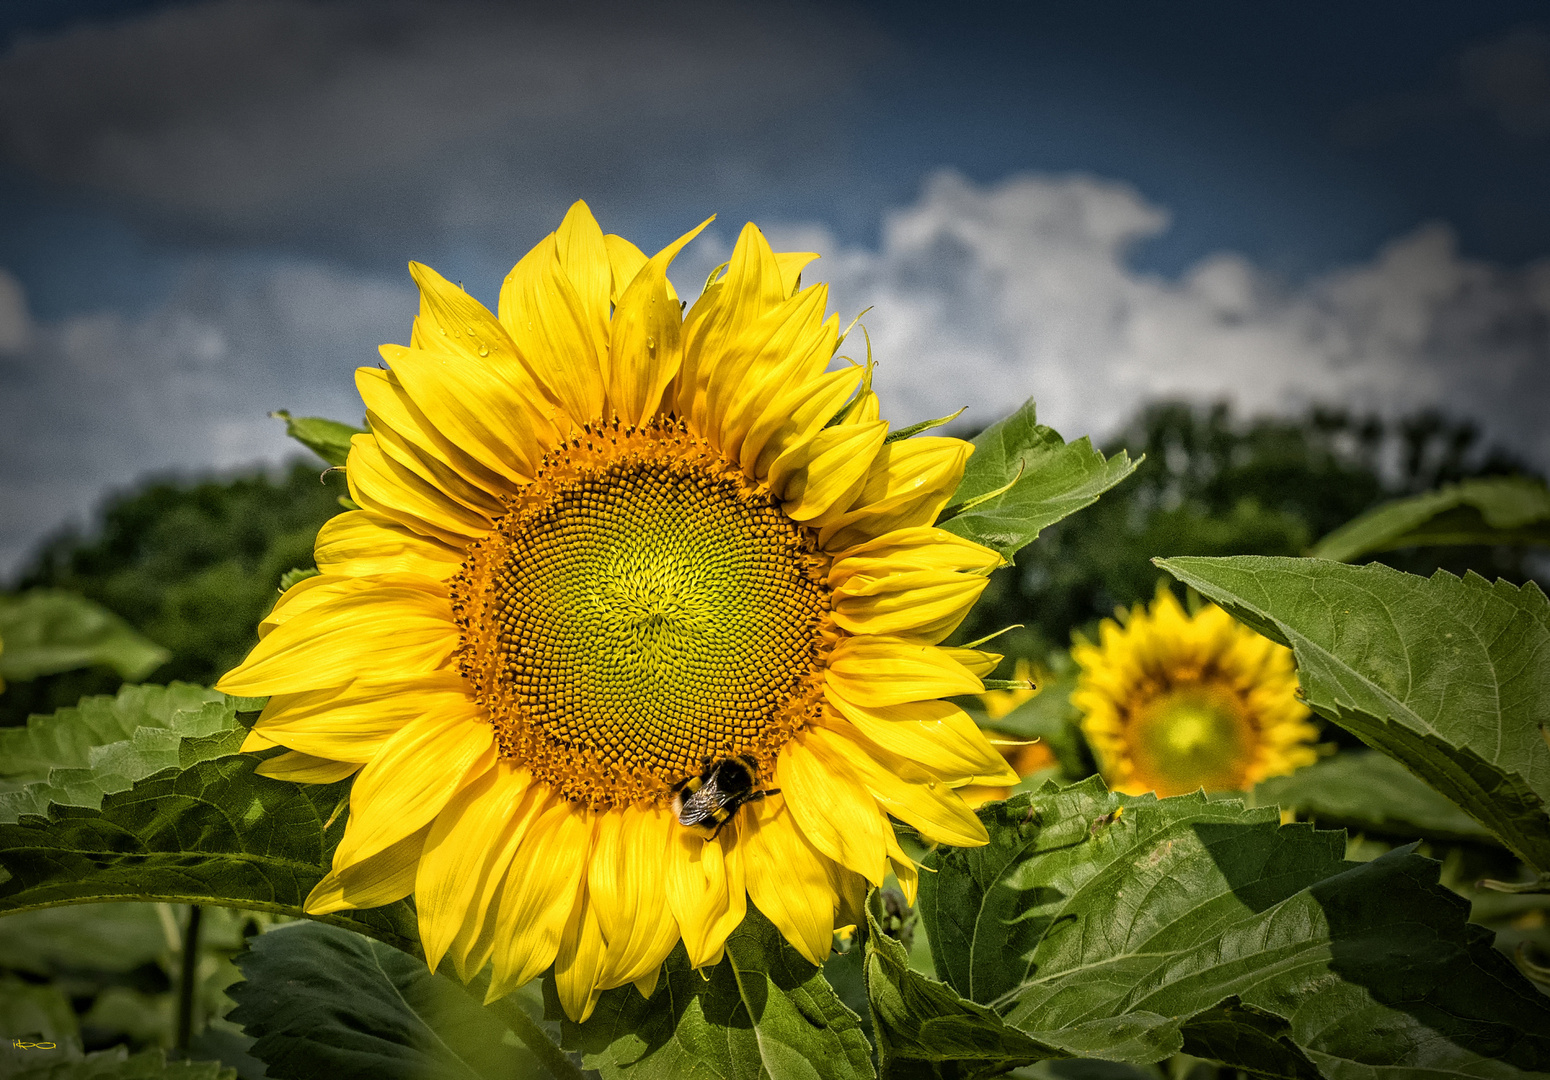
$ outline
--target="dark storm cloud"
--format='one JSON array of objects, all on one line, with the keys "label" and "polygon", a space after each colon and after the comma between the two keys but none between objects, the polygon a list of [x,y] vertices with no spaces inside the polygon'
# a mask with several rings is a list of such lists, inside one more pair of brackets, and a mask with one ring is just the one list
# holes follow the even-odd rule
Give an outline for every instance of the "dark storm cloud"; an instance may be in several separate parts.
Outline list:
[{"label": "dark storm cloud", "polygon": [[1334,137],[1352,147],[1382,143],[1429,130],[1470,128],[1485,118],[1493,130],[1514,140],[1537,141],[1550,135],[1550,33],[1539,27],[1524,26],[1464,48],[1449,59],[1428,85],[1403,89],[1358,102],[1343,110],[1335,120]]},{"label": "dark storm cloud", "polygon": [[112,23],[75,25],[51,36],[22,39],[0,60],[0,156],[49,182],[90,189],[162,215],[163,228],[179,223],[226,237],[304,242],[309,231],[368,244],[373,234],[444,230],[472,232],[491,220],[511,228],[514,213],[549,215],[578,191],[634,190],[680,173],[707,187],[734,187],[765,166],[748,134],[811,101],[830,97],[877,47],[876,31],[819,7],[681,0],[666,4],[588,3],[539,5],[415,0],[222,0],[172,7]]}]

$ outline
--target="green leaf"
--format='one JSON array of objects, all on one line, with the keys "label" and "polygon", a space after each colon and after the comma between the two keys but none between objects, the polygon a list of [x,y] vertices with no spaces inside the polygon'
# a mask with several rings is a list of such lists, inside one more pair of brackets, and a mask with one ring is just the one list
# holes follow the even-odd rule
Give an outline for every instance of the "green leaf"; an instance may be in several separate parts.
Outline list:
[{"label": "green leaf", "polygon": [[[1268,1075],[1346,1078],[1516,1075],[1515,1070],[1550,1069],[1550,1005],[1492,948],[1490,932],[1467,923],[1468,903],[1437,884],[1438,864],[1402,849],[1361,865],[1343,861],[1344,835],[1300,824],[1278,827],[1277,812],[1198,794],[1164,800],[1109,794],[1095,777],[1075,786],[1022,795],[980,809],[991,843],[979,849],[939,849],[928,857],[919,900],[938,971],[958,994],[994,1009],[1004,1021],[1036,1040],[1095,1057],[1158,1061],[1174,1049]],[[1129,1027],[1128,1043],[1104,1042],[1105,1024],[1115,1036]]]},{"label": "green leaf", "polygon": [[283,594],[300,581],[319,575],[320,571],[314,568],[293,568],[282,575],[279,582],[278,591]]},{"label": "green leaf", "polygon": [[134,782],[164,769],[237,752],[246,734],[235,713],[259,707],[259,700],[235,698],[201,687],[176,683],[169,686],[124,687],[116,696],[96,696],[47,716],[32,716],[26,728],[0,730],[0,822],[15,822],[21,814],[43,814],[50,803],[97,808],[104,794],[127,790]]},{"label": "green leaf", "polygon": [[84,597],[63,590],[35,589],[20,594],[0,596],[0,684],[7,680],[20,681],[67,670],[100,665],[110,668],[126,681],[143,678],[168,660],[169,652],[140,635],[119,617]]},{"label": "green leaf", "polygon": [[[24,816],[18,823],[0,823],[0,913],[95,901],[148,900],[223,905],[301,917],[303,900],[326,870],[346,823],[342,810],[351,782],[308,786],[254,774],[258,756],[229,753],[231,732],[181,742],[182,767],[165,769],[102,799],[100,809],[55,805],[46,816]],[[318,917],[324,921],[364,932],[411,953],[419,951],[416,919],[408,900],[383,907]]]},{"label": "green leaf", "polygon": [[143,964],[154,963],[171,952],[176,943],[152,904],[121,903],[106,905],[75,905],[10,914],[0,917],[0,953],[6,968],[46,978],[66,972],[87,970],[125,973]]},{"label": "green leaf", "polygon": [[728,941],[725,959],[705,973],[691,970],[681,944],[670,955],[653,996],[647,999],[629,985],[603,993],[592,1017],[584,1023],[562,1022],[563,1045],[582,1054],[584,1064],[610,1078],[678,1080],[687,1077],[840,1080],[872,1076],[871,1051],[856,1016],[845,1007],[818,970],[792,949],[765,917],[752,908]]},{"label": "green leaf", "polygon": [[227,989],[237,1006],[227,1017],[257,1039],[247,1051],[266,1063],[268,1075],[277,1080],[420,1080],[427,1077],[493,1080],[540,1075],[537,1060],[507,1032],[497,1013],[480,1005],[460,984],[426,969],[424,961],[345,929],[300,921],[252,938],[249,951],[236,958],[245,980]]},{"label": "green leaf", "polygon": [[163,1050],[155,1049],[132,1055],[123,1046],[79,1058],[45,1050],[9,1051],[13,1056],[4,1060],[8,1070],[4,1074],[10,1080],[235,1080],[237,1073],[218,1062],[202,1061],[167,1061]]},{"label": "green leaf", "polygon": [[1250,794],[1254,805],[1275,805],[1314,819],[1322,826],[1336,826],[1403,839],[1459,840],[1500,844],[1495,835],[1392,758],[1377,752],[1348,751],[1285,775],[1260,782]]},{"label": "green leaf", "polygon": [[878,1047],[880,1076],[885,1080],[906,1077],[950,1077],[959,1080],[1000,1074],[1011,1068],[1062,1055],[1057,1051],[1006,1025],[992,1009],[965,1000],[946,985],[912,970],[905,947],[884,933],[869,911],[869,933],[865,951],[866,985]]},{"label": "green leaf", "polygon": [[1052,429],[1036,424],[1035,405],[1031,399],[1015,413],[987,429],[973,440],[975,448],[952,502],[960,508],[1011,484],[1008,491],[955,513],[951,506],[940,523],[942,528],[993,549],[1009,559],[1049,525],[1095,502],[1100,495],[1131,474],[1136,466],[1122,450],[1106,460],[1085,437],[1069,445]]},{"label": "green leaf", "polygon": [[1492,584],[1472,574],[1462,579],[1440,571],[1427,580],[1376,564],[1357,567],[1322,560],[1246,557],[1158,559],[1157,564],[1263,634],[1294,648],[1302,691],[1315,711],[1401,762],[1502,839],[1517,854],[1541,872],[1550,869],[1550,740],[1544,725],[1550,721],[1550,604],[1537,585]]},{"label": "green leaf", "polygon": [[53,983],[28,983],[12,975],[0,977],[0,1040],[0,1062],[5,1059],[8,1043],[15,1039],[52,1042],[79,1049],[80,1033],[76,1014],[68,997]]},{"label": "green leaf", "polygon": [[271,416],[285,421],[287,435],[301,443],[332,466],[344,466],[348,457],[351,436],[364,433],[364,429],[340,422],[317,417],[292,417],[287,410],[275,410]]},{"label": "green leaf", "polygon": [[1527,477],[1490,477],[1465,480],[1428,493],[1385,503],[1363,514],[1324,537],[1308,553],[1311,557],[1349,562],[1370,554],[1406,547],[1426,545],[1550,545],[1550,492],[1542,483]]}]

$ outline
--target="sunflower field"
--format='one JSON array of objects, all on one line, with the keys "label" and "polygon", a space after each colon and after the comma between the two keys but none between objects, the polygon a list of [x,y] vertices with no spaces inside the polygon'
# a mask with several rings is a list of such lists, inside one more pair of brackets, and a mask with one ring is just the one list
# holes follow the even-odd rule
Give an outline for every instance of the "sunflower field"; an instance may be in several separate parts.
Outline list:
[{"label": "sunflower field", "polygon": [[410,264],[421,298],[407,340],[356,372],[365,425],[275,414],[328,471],[150,490],[114,505],[101,539],[59,538],[0,605],[0,1075],[21,1078],[804,1078],[1333,1079],[1550,1076],[1550,614],[1534,549],[1550,545],[1550,490],[1512,462],[1473,452],[1470,432],[1426,416],[1392,431],[1336,413],[1235,427],[1225,413],[1158,405],[1109,451],[1039,425],[1033,401],[975,434],[948,418],[884,418],[866,328],[830,313],[826,286],[803,282],[814,254],[775,252],[751,223],[697,295],[681,297],[667,271],[703,224],[650,257],[577,205],[509,273],[494,313],[427,266]]}]

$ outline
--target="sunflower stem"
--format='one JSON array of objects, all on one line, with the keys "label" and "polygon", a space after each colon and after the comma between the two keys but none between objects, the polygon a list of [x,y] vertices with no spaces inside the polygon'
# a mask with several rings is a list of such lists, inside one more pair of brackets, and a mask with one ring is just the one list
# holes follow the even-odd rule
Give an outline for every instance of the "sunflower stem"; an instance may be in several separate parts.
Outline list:
[{"label": "sunflower stem", "polygon": [[584,1080],[585,1074],[522,1008],[508,998],[500,998],[487,1005],[509,1029],[539,1060],[555,1080]]},{"label": "sunflower stem", "polygon": [[190,905],[182,944],[175,1042],[175,1051],[186,1056],[189,1049],[192,1035],[194,1006],[197,984],[202,909],[199,904]]}]

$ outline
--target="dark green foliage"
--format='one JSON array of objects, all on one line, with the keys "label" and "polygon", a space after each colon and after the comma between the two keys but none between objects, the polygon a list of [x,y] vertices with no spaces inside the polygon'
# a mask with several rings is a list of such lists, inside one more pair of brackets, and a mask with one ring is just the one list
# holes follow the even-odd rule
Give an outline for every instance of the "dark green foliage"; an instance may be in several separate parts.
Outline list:
[{"label": "dark green foliage", "polygon": [[1246,810],[1238,802],[1195,795],[1162,800],[1112,795],[1095,779],[1062,790],[1053,786],[981,809],[991,843],[979,849],[939,849],[921,880],[921,911],[945,987],[916,995],[918,1025],[936,1011],[946,1023],[996,1025],[966,1003],[979,1003],[1031,1040],[1075,1054],[1144,1063],[1180,1050],[1264,1075],[1347,1077],[1495,1076],[1550,1068],[1550,1005],[1490,945],[1490,933],[1467,923],[1468,904],[1437,884],[1437,864],[1401,849],[1368,863],[1345,862],[1343,835],[1302,825],[1279,827],[1274,809]]},{"label": "dark green foliage", "polygon": [[1312,557],[1348,562],[1363,561],[1370,554],[1414,546],[1513,545],[1550,546],[1550,491],[1541,482],[1525,477],[1490,477],[1445,485],[1437,490],[1383,504],[1327,535],[1307,553]]},{"label": "dark green foliage", "polygon": [[[1112,614],[1115,607],[1150,600],[1160,576],[1149,560],[1157,555],[1301,555],[1314,542],[1376,504],[1466,478],[1524,472],[1522,463],[1480,447],[1476,429],[1427,414],[1394,423],[1317,410],[1300,419],[1236,420],[1223,405],[1205,411],[1180,402],[1149,406],[1103,449],[1111,455],[1127,449],[1132,458],[1146,456],[1133,475],[1082,512],[1045,529],[1038,542],[1021,550],[1015,567],[999,571],[958,637],[966,641],[1017,622],[1028,627],[999,640],[998,652],[1038,656],[1067,643],[1071,630]],[[1383,554],[1382,561],[1415,572],[1468,569],[1521,582],[1529,576],[1521,550],[1467,546],[1413,549]]]},{"label": "dark green foliage", "polygon": [[[317,529],[340,509],[341,477],[320,484],[318,465],[298,463],[278,479],[262,474],[227,481],[159,482],[112,500],[90,537],[66,534],[48,543],[23,574],[17,586],[66,588],[97,602],[173,655],[148,678],[158,682],[181,680],[209,685],[244,656],[256,639],[256,624],[274,603],[282,575],[294,568],[310,567]],[[19,724],[30,714],[54,711],[89,693],[111,693],[120,681],[107,671],[94,670],[43,677],[28,683],[11,683],[0,699],[0,723]]]},{"label": "dark green foliage", "polygon": [[1546,703],[1550,701],[1550,601],[1534,582],[1523,587],[1438,572],[1427,580],[1376,564],[1360,567],[1322,560],[1241,556],[1236,558],[1159,560],[1157,564],[1255,629],[1295,650],[1301,688],[1313,710],[1395,758],[1501,838],[1520,857],[1542,872],[1550,871],[1550,743]]},{"label": "dark green foliage", "polygon": [[1374,751],[1349,750],[1285,776],[1270,778],[1254,787],[1251,798],[1257,805],[1276,805],[1325,826],[1341,826],[1356,832],[1404,840],[1428,839],[1499,844],[1492,833],[1394,759]]},{"label": "dark green foliage", "polygon": [[299,921],[253,938],[248,952],[236,958],[246,980],[227,991],[238,1005],[228,1017],[256,1039],[249,1052],[265,1063],[269,1077],[279,1080],[514,1080],[545,1076],[527,1049],[509,1039],[502,1021],[455,981],[428,971],[423,961],[381,943],[337,927]]},{"label": "dark green foliage", "polygon": [[39,676],[91,666],[107,667],[126,680],[140,679],[170,658],[168,652],[145,639],[112,613],[79,595],[55,589],[37,589],[10,596],[0,596],[0,683],[34,679]]},{"label": "dark green foliage", "polygon": [[592,1017],[584,1024],[561,1023],[566,1047],[581,1052],[584,1063],[607,1079],[627,1077],[637,1080],[800,1078],[807,1080],[859,1080],[872,1077],[871,1052],[857,1017],[846,1008],[819,971],[799,955],[751,904],[745,919],[728,940],[725,959],[704,973],[691,970],[681,945],[670,955],[653,996],[646,1000],[630,985],[603,993]]}]

